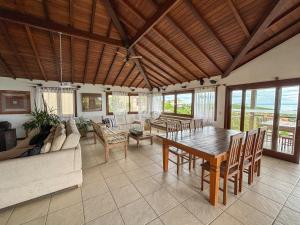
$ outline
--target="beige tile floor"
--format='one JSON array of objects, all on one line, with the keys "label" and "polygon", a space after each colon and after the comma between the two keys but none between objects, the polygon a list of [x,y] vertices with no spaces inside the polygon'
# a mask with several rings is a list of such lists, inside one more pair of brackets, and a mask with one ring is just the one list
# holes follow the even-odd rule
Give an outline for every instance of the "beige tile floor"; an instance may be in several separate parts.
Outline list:
[{"label": "beige tile floor", "polygon": [[137,149],[135,143],[131,141],[127,160],[122,151],[117,149],[112,152],[110,162],[104,163],[103,157],[103,149],[100,144],[93,144],[93,138],[87,138],[81,141],[83,161],[83,177],[84,181],[82,187],[63,191],[0,211],[0,225],[108,225],[140,225],[144,224],[155,225],[199,225],[203,224],[220,225],[300,225],[300,166],[298,165],[266,157],[263,158],[262,167],[262,174],[260,178],[256,178],[254,185],[248,186],[245,182],[243,193],[237,196],[232,195],[233,187],[229,187],[229,194],[228,205],[222,205],[222,196],[220,195],[218,207],[212,207],[208,202],[208,184],[204,192],[200,191],[199,166],[190,172],[185,167],[180,171],[180,175],[176,176],[175,166],[171,165],[168,174],[163,173],[162,166],[161,144],[156,140],[152,146],[146,141],[142,143],[140,149]]}]

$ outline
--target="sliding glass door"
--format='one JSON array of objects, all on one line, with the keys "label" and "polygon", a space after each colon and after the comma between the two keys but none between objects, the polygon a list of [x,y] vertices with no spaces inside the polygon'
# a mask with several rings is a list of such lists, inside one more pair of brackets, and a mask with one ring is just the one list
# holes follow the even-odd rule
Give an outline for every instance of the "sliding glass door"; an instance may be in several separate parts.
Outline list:
[{"label": "sliding glass door", "polygon": [[297,120],[300,124],[299,116],[300,118],[299,108],[300,82],[297,78],[296,82],[281,81],[233,86],[227,87],[227,91],[229,92],[227,99],[227,120],[225,126],[230,129],[245,131],[256,129],[260,127],[266,127],[267,129],[264,145],[265,153],[272,156],[290,161],[299,162],[299,126],[297,126]]}]

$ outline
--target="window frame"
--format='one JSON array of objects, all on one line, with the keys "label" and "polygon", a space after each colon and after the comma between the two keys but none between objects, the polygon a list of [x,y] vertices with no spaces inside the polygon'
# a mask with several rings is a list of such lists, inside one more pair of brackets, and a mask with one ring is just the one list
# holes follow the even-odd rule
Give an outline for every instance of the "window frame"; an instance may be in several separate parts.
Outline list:
[{"label": "window frame", "polygon": [[[127,114],[138,114],[138,111],[130,111],[131,107],[130,95],[131,96],[138,96],[138,94],[136,93],[128,93],[128,95],[127,95],[129,99],[128,98],[129,103],[128,108],[129,106]],[[106,95],[106,114],[109,115],[113,115],[113,112],[110,112],[109,109],[109,96],[112,95],[112,92],[107,92]]]},{"label": "window frame", "polygon": [[[163,96],[163,101],[162,110],[163,114],[168,115],[180,116],[185,117],[189,117],[193,118],[194,116],[194,97],[195,91],[193,90],[187,90],[183,91],[167,92],[162,94]],[[177,95],[180,94],[188,94],[188,93],[192,94],[191,112],[191,114],[178,114],[177,111]],[[167,95],[175,95],[174,106],[174,111],[173,113],[167,112],[164,111],[165,97]]]}]

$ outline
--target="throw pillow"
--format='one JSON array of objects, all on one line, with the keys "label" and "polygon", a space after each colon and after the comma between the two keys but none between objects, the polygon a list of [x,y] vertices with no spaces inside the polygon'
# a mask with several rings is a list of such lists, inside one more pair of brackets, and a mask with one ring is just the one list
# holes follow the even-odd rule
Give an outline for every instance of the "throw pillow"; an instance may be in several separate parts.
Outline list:
[{"label": "throw pillow", "polygon": [[58,127],[55,132],[52,144],[51,143],[51,147],[50,151],[52,152],[53,151],[57,151],[61,149],[64,142],[66,138],[66,132],[64,128]]}]

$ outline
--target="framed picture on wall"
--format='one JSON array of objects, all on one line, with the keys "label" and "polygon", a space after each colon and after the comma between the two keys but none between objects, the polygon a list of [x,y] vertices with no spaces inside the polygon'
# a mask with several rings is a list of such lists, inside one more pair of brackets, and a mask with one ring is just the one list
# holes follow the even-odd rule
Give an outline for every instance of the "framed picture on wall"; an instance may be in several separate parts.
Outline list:
[{"label": "framed picture on wall", "polygon": [[16,91],[0,90],[0,114],[29,114],[31,111],[30,91]]},{"label": "framed picture on wall", "polygon": [[89,112],[98,111],[102,111],[102,94],[87,93],[83,93],[82,95],[81,93],[81,98],[82,112]]}]

